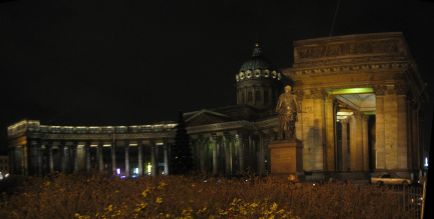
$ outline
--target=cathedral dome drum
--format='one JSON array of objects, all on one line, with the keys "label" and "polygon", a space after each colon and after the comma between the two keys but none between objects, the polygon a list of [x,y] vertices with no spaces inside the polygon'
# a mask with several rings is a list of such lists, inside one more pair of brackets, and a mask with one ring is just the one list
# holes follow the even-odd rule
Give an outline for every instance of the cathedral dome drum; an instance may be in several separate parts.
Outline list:
[{"label": "cathedral dome drum", "polygon": [[271,65],[269,61],[263,57],[261,46],[256,42],[251,58],[242,64],[240,70],[236,75],[237,89],[237,104],[245,104],[264,109],[265,108],[269,108],[273,106],[275,102],[278,89],[282,79],[282,73]]}]

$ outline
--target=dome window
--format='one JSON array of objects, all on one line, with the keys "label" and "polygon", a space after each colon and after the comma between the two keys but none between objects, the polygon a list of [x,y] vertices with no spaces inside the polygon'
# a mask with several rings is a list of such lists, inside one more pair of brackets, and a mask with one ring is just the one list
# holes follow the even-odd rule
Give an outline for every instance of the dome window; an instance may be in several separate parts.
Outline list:
[{"label": "dome window", "polygon": [[244,78],[244,72],[240,72],[239,76],[240,80],[243,80]]},{"label": "dome window", "polygon": [[238,83],[239,79],[239,76],[237,74],[236,76],[236,80]]},{"label": "dome window", "polygon": [[246,78],[251,78],[252,77],[252,73],[249,69],[246,73]]},{"label": "dome window", "polygon": [[277,76],[277,72],[276,71],[272,71],[272,78],[276,78]]},{"label": "dome window", "polygon": [[264,77],[267,78],[271,75],[270,74],[269,70],[265,70],[264,73]]},{"label": "dome window", "polygon": [[262,72],[258,69],[256,70],[255,71],[255,77],[258,78],[260,77],[260,72]]},{"label": "dome window", "polygon": [[282,73],[278,72],[277,77],[278,80],[281,80],[281,74]]}]

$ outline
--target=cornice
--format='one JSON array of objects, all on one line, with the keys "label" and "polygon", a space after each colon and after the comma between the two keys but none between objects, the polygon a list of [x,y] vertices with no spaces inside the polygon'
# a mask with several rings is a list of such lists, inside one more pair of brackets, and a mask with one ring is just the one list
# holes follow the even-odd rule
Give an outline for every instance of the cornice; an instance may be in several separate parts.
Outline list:
[{"label": "cornice", "polygon": [[289,74],[290,77],[295,79],[300,77],[318,75],[328,75],[342,73],[346,74],[350,73],[369,72],[374,72],[379,71],[377,72],[392,71],[400,71],[402,72],[407,71],[410,65],[408,61],[401,61],[400,62],[378,63],[367,63],[361,64],[349,65],[329,66],[329,65],[305,67],[298,68],[298,67],[291,68],[286,70],[285,74]]}]

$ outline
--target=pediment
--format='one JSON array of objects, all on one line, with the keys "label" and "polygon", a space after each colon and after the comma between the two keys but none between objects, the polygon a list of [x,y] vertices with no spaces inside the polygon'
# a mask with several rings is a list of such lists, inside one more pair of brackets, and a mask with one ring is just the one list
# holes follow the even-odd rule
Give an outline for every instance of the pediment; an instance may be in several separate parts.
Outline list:
[{"label": "pediment", "polygon": [[208,110],[201,110],[195,112],[187,113],[185,116],[185,121],[187,126],[192,126],[205,125],[210,124],[227,122],[232,120],[230,117],[224,114]]}]

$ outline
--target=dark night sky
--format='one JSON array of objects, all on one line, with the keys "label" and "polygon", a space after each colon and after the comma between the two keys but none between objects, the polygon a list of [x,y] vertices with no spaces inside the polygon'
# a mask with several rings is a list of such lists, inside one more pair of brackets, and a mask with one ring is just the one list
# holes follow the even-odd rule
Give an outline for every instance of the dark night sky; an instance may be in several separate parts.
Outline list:
[{"label": "dark night sky", "polygon": [[[44,1],[30,0],[16,0],[0,2],[0,70],[1,78],[0,145],[6,146],[6,126],[22,118],[37,119],[46,124],[95,125],[143,124],[163,120],[175,120],[178,110],[188,111],[231,104],[235,104],[235,83],[234,76],[243,62],[249,58],[254,42],[258,40],[262,43],[265,56],[276,66],[282,68],[291,66],[292,41],[302,39],[328,36],[337,1],[310,0],[272,1],[240,1],[228,0],[210,1],[194,0],[172,1],[100,1],[78,0],[71,1],[59,0]],[[434,49],[434,2],[421,0],[389,1],[368,0],[350,1],[343,0],[340,5],[333,35],[396,31],[403,31],[423,78],[429,85],[429,89],[433,95]]]}]

